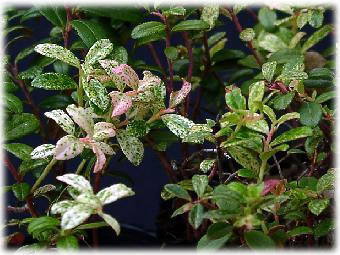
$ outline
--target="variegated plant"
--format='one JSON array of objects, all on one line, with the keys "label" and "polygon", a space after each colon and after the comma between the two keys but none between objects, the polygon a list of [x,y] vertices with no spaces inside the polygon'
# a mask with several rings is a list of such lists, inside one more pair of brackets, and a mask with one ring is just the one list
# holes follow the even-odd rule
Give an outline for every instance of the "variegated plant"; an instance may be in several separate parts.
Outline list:
[{"label": "variegated plant", "polygon": [[109,187],[103,189],[96,194],[95,195],[89,182],[82,176],[74,174],[64,174],[66,175],[56,177],[57,179],[69,185],[68,190],[69,194],[75,200],[64,200],[53,204],[51,208],[51,214],[62,214],[61,223],[61,228],[65,230],[73,229],[85,221],[93,214],[97,214],[102,217],[107,224],[113,228],[118,236],[120,232],[120,226],[116,219],[109,215],[103,212],[103,206],[122,198],[134,195],[134,192],[124,184],[115,184]]}]

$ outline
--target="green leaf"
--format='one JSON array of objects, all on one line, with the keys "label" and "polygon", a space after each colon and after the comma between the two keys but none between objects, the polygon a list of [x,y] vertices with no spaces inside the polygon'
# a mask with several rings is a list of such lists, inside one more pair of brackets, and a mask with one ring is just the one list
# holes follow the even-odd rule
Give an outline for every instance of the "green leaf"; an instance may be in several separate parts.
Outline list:
[{"label": "green leaf", "polygon": [[285,132],[274,139],[274,141],[269,144],[272,146],[274,146],[283,143],[295,140],[309,136],[313,135],[313,130],[309,127],[307,127],[303,126],[305,127],[300,127],[294,128],[290,130]]},{"label": "green leaf", "polygon": [[245,110],[246,108],[246,100],[244,96],[242,96],[241,91],[239,88],[233,88],[232,90],[227,92],[225,96],[226,103],[231,109],[236,110]]},{"label": "green leaf", "polygon": [[258,110],[259,106],[262,101],[264,93],[265,85],[264,81],[260,81],[256,82],[251,85],[250,84],[249,90],[248,107],[250,111],[255,112]]},{"label": "green leaf", "polygon": [[328,233],[334,229],[334,224],[333,219],[327,218],[328,219],[321,220],[321,222],[317,224],[314,228],[314,236],[317,237],[321,237],[327,235]]},{"label": "green leaf", "polygon": [[268,81],[272,81],[273,78],[275,73],[277,62],[275,61],[271,61],[273,62],[267,62],[262,65],[262,73],[264,78]]},{"label": "green leaf", "polygon": [[247,28],[243,30],[242,30],[239,36],[242,41],[248,42],[253,40],[254,39],[256,34],[255,33],[253,29],[251,28]]},{"label": "green leaf", "polygon": [[239,169],[237,172],[238,176],[246,178],[250,178],[254,179],[258,177],[257,176],[254,172],[254,171],[251,170],[246,168],[242,168],[244,169]]},{"label": "green leaf", "polygon": [[101,221],[101,222],[90,223],[86,224],[79,225],[79,226],[74,229],[76,230],[80,230],[93,229],[103,227],[109,226],[108,225],[105,221]]},{"label": "green leaf", "polygon": [[320,214],[328,207],[329,203],[330,202],[328,198],[324,199],[317,199],[313,200],[308,203],[308,207],[309,209],[313,214],[318,216]]},{"label": "green leaf", "polygon": [[104,111],[108,108],[110,101],[107,91],[104,85],[103,85],[98,81],[94,79],[92,79],[88,82],[87,82],[83,80],[83,88],[87,96],[93,104],[94,104],[103,111]]},{"label": "green leaf", "polygon": [[41,233],[53,230],[57,230],[55,229],[60,225],[60,221],[58,219],[51,217],[47,216],[43,216],[38,218],[33,218],[28,225],[27,230],[29,234],[33,235],[33,237],[38,237]]},{"label": "green leaf", "polygon": [[204,249],[209,250],[213,250],[221,248],[227,242],[231,235],[231,232],[230,235],[227,235],[219,239],[212,240],[208,238],[207,234],[202,237],[198,242],[197,247],[197,249],[202,250]]},{"label": "green leaf", "polygon": [[209,24],[211,30],[214,27],[217,20],[219,16],[219,6],[217,5],[210,5],[208,6],[204,6],[202,12],[201,16],[201,20],[202,20]]},{"label": "green leaf", "polygon": [[121,7],[117,5],[118,6],[113,6],[111,7],[107,6],[103,7],[83,6],[80,9],[86,12],[96,16],[106,17],[110,17],[112,20],[125,21],[125,22],[138,23],[143,19],[143,14],[139,8],[129,7],[123,6]]},{"label": "green leaf", "polygon": [[246,122],[246,124],[245,126],[250,129],[254,130],[258,132],[265,133],[265,134],[269,132],[269,127],[267,122],[263,119],[260,119],[256,121]]},{"label": "green leaf", "polygon": [[77,32],[79,36],[89,49],[97,40],[108,38],[108,34],[107,33],[104,29],[102,25],[97,22],[88,20],[73,20],[71,23]]},{"label": "green leaf", "polygon": [[168,192],[172,194],[176,197],[181,198],[186,200],[191,201],[191,198],[188,192],[183,188],[179,185],[175,184],[166,184],[164,187],[164,189]]},{"label": "green leaf", "polygon": [[108,214],[102,213],[98,214],[104,219],[107,224],[109,224],[110,227],[116,232],[117,236],[120,234],[120,226],[117,220],[110,215]]},{"label": "green leaf", "polygon": [[290,146],[286,144],[282,144],[274,148],[269,151],[264,152],[260,153],[260,158],[262,161],[266,161],[277,153],[277,152],[282,151],[286,151],[289,147]]},{"label": "green leaf", "polygon": [[209,181],[208,178],[208,176],[204,175],[194,175],[192,178],[192,182],[193,188],[196,193],[199,196],[197,197],[202,197],[205,191]]},{"label": "green leaf", "polygon": [[126,131],[130,133],[128,134],[131,134],[131,136],[138,137],[138,138],[143,137],[150,131],[150,127],[149,126],[146,122],[147,121],[141,120],[134,120],[130,122],[129,123],[126,128]]},{"label": "green leaf", "polygon": [[17,139],[34,132],[38,130],[39,130],[39,125],[40,127],[39,121],[33,114],[27,113],[23,113],[21,114],[17,114],[13,115],[12,119],[8,121],[6,126],[5,129],[5,136],[7,140],[12,140]]},{"label": "green leaf", "polygon": [[80,63],[78,59],[72,52],[65,48],[61,46],[54,44],[46,43],[44,44],[39,44],[33,49],[37,52],[47,57],[57,59],[75,67],[79,68],[80,64]]},{"label": "green leaf", "polygon": [[179,208],[175,210],[173,214],[172,213],[171,218],[175,217],[184,213],[190,210],[191,210],[192,206],[193,206],[192,203],[187,203],[185,204]]},{"label": "green leaf", "polygon": [[272,100],[271,100],[270,104],[272,105],[274,109],[279,110],[283,110],[287,108],[288,106],[292,101],[295,95],[295,92],[288,92],[288,93],[281,95],[283,94],[278,95]]},{"label": "green leaf", "polygon": [[236,160],[237,164],[238,163],[244,167],[252,170],[256,173],[259,171],[260,167],[260,163],[257,156],[255,152],[249,149],[239,146],[231,146],[227,148],[228,153]]},{"label": "green leaf", "polygon": [[263,33],[259,35],[257,40],[258,42],[259,47],[260,47],[270,52],[276,52],[287,47],[286,43],[279,37],[277,35],[269,33]]},{"label": "green leaf", "polygon": [[311,26],[315,28],[319,28],[322,24],[324,19],[324,15],[325,9],[322,7],[317,8],[319,9],[308,9],[308,21]]},{"label": "green leaf", "polygon": [[324,38],[332,31],[333,31],[333,26],[328,24],[324,26],[317,31],[312,34],[303,45],[302,48],[302,52],[306,52],[308,49],[312,47],[319,42]]},{"label": "green leaf", "polygon": [[27,183],[18,183],[13,185],[12,186],[12,190],[16,198],[21,201],[25,200],[25,199],[28,195],[30,192],[30,185]]},{"label": "green leaf", "polygon": [[222,222],[218,222],[209,226],[208,230],[207,231],[207,236],[209,240],[214,240],[222,238],[226,236],[230,237],[231,236],[233,227],[229,224]]},{"label": "green leaf", "polygon": [[47,159],[31,159],[29,160],[25,160],[21,163],[19,167],[19,171],[21,175],[25,175],[28,171],[34,170],[39,168],[42,167],[46,166],[49,162],[49,160]]},{"label": "green leaf", "polygon": [[12,113],[16,113],[18,114],[23,112],[23,104],[21,99],[20,99],[16,96],[12,94],[6,94],[1,98],[5,99],[5,105],[7,110]]},{"label": "green leaf", "polygon": [[56,244],[57,248],[61,250],[77,250],[78,248],[78,241],[76,237],[72,235],[67,235],[69,236],[63,236],[59,238]]},{"label": "green leaf", "polygon": [[336,92],[334,91],[331,91],[323,93],[316,98],[314,102],[320,104],[332,99],[336,97]]},{"label": "green leaf", "polygon": [[143,158],[144,154],[144,148],[143,144],[139,139],[135,137],[130,135],[128,131],[124,130],[121,130],[116,134],[117,140],[123,152],[129,161],[136,166],[140,164]]},{"label": "green leaf", "polygon": [[164,52],[167,58],[171,59],[169,60],[173,60],[177,59],[178,55],[178,52],[176,47],[170,46],[172,47],[168,47],[164,49]]},{"label": "green leaf", "polygon": [[312,234],[313,233],[312,229],[306,226],[299,226],[301,227],[297,227],[291,230],[287,233],[289,237],[294,237],[300,235],[308,234]]},{"label": "green leaf", "polygon": [[300,118],[300,114],[296,112],[292,112],[290,113],[284,114],[284,115],[280,117],[277,121],[277,126],[278,126],[289,120],[294,119],[298,119]]},{"label": "green leaf", "polygon": [[113,49],[113,45],[110,41],[109,39],[101,39],[93,44],[91,48],[89,50],[85,58],[85,65],[89,65],[90,66],[94,64],[99,60],[103,59],[108,55],[110,54]]},{"label": "green leaf", "polygon": [[275,248],[275,244],[273,240],[268,236],[264,234],[265,233],[259,231],[251,230],[252,231],[245,232],[244,237],[247,244],[251,249],[273,249]]},{"label": "green leaf", "polygon": [[312,127],[314,127],[318,124],[321,119],[323,114],[322,112],[322,108],[320,104],[312,102],[306,102],[304,103],[303,103],[299,110],[300,116],[300,120],[301,124]]},{"label": "green leaf", "polygon": [[202,20],[184,20],[186,21],[182,21],[174,26],[172,29],[173,32],[178,31],[198,30],[206,30],[210,28],[209,24],[206,22]]},{"label": "green leaf", "polygon": [[162,14],[166,16],[170,16],[172,15],[177,16],[181,16],[185,15],[186,11],[186,9],[184,7],[180,6],[174,6],[176,7],[165,8],[167,9],[162,9]]},{"label": "green leaf", "polygon": [[189,214],[188,219],[189,217],[189,222],[195,230],[196,229],[201,225],[201,224],[204,218],[204,207],[200,204],[195,204],[190,211]]},{"label": "green leaf", "polygon": [[56,26],[63,27],[66,25],[67,18],[66,17],[66,12],[64,8],[58,7],[52,7],[52,5],[41,8],[39,8],[39,12],[48,20],[54,25]]},{"label": "green leaf", "polygon": [[275,111],[274,113],[273,109],[266,105],[263,105],[263,109],[262,109],[264,113],[268,116],[271,122],[274,123],[277,121]]},{"label": "green leaf", "polygon": [[266,30],[271,31],[275,26],[274,22],[275,23],[277,18],[276,13],[274,10],[270,10],[268,7],[264,7],[260,9],[258,14],[258,18],[260,22]]},{"label": "green leaf", "polygon": [[33,87],[42,88],[46,90],[60,90],[73,89],[77,88],[77,85],[72,78],[67,75],[58,73],[46,73],[36,77],[32,82],[31,84]]},{"label": "green leaf", "polygon": [[39,65],[35,65],[37,66],[33,66],[24,71],[19,73],[18,77],[23,80],[32,80],[37,76],[41,74],[43,70],[43,67]]},{"label": "green leaf", "polygon": [[165,26],[163,23],[155,21],[149,21],[151,22],[146,22],[139,25],[134,28],[131,33],[131,37],[134,39],[137,39],[150,36],[154,34],[156,34],[163,33],[165,30]]},{"label": "green leaf", "polygon": [[297,17],[296,22],[299,29],[300,29],[306,25],[308,21],[308,14],[305,12],[301,12]]},{"label": "green leaf", "polygon": [[326,174],[321,177],[320,178],[317,184],[317,191],[318,193],[322,193],[323,191],[330,190],[334,189],[335,181],[336,180],[335,171],[333,170],[329,170]]},{"label": "green leaf", "polygon": [[19,143],[13,143],[9,144],[4,144],[3,146],[5,150],[11,153],[21,160],[27,160],[31,159],[30,153],[34,150],[33,149],[31,146],[25,144]]},{"label": "green leaf", "polygon": [[57,109],[64,108],[73,103],[73,101],[71,97],[70,96],[62,95],[52,95],[54,96],[49,96],[44,98],[39,104],[40,107],[47,110],[52,110]]}]

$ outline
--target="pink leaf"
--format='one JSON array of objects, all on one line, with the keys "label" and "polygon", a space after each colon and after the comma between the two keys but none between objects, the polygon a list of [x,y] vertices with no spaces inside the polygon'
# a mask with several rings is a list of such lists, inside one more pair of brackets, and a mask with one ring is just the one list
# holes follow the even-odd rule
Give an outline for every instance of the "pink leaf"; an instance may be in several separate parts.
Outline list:
[{"label": "pink leaf", "polygon": [[172,92],[170,95],[170,100],[169,107],[172,108],[176,106],[181,103],[184,99],[188,95],[191,90],[191,83],[187,82],[188,81],[183,80],[183,84],[181,89],[178,91]]},{"label": "pink leaf", "polygon": [[144,71],[143,74],[144,75],[143,80],[139,81],[139,84],[138,91],[141,91],[146,90],[150,88],[158,85],[162,82],[160,78],[159,77],[154,75],[149,71]]},{"label": "pink leaf", "polygon": [[121,85],[125,85],[130,87],[134,89],[137,89],[138,87],[139,79],[137,74],[136,73],[129,65],[125,64],[122,64],[114,68],[112,68],[112,72],[114,75],[115,76],[114,79],[115,82],[120,84]]},{"label": "pink leaf", "polygon": [[96,173],[102,170],[105,164],[106,160],[105,154],[103,152],[97,145],[95,142],[93,145],[92,143],[92,149],[94,153],[95,153],[97,158],[94,168],[94,173]]},{"label": "pink leaf", "polygon": [[276,188],[276,187],[280,182],[280,180],[276,179],[269,179],[264,181],[264,188],[261,194],[262,195],[264,196]]},{"label": "pink leaf", "polygon": [[112,117],[118,116],[125,113],[129,110],[132,105],[132,101],[131,97],[128,96],[123,93],[116,91],[114,91],[109,94],[111,96],[112,100],[112,104],[113,108],[112,113]]}]

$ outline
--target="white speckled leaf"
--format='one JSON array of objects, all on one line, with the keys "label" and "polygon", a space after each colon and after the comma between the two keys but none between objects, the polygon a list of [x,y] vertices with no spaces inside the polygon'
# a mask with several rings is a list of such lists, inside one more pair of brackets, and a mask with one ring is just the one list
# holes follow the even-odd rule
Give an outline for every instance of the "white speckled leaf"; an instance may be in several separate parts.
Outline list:
[{"label": "white speckled leaf", "polygon": [[275,73],[277,62],[275,61],[271,62],[268,62],[263,64],[262,67],[262,73],[264,77],[267,81],[272,81],[273,77]]},{"label": "white speckled leaf", "polygon": [[189,93],[191,89],[191,83],[188,82],[184,80],[183,83],[182,88],[178,91],[172,92],[170,95],[170,100],[169,107],[172,108],[176,106],[181,103],[184,99]]},{"label": "white speckled leaf", "polygon": [[77,203],[77,202],[69,200],[65,200],[53,204],[51,208],[51,213],[54,214],[61,214],[65,213],[68,209],[78,204]]},{"label": "white speckled leaf", "polygon": [[90,101],[102,110],[104,111],[108,108],[109,102],[110,100],[106,89],[105,86],[98,81],[94,79],[92,79],[88,82],[87,83],[85,79],[83,79],[83,88]]},{"label": "white speckled leaf", "polygon": [[263,119],[259,119],[261,120],[254,121],[256,122],[246,123],[246,127],[259,132],[264,133],[265,133],[265,134],[269,132],[269,128],[268,123]]},{"label": "white speckled leaf", "polygon": [[120,79],[117,77],[113,71],[113,69],[119,65],[119,63],[115,60],[110,60],[106,59],[104,60],[100,60],[98,61],[107,74],[108,75],[109,75],[111,79],[112,79],[115,84],[115,85],[120,92],[123,92],[125,88],[125,84],[120,82]]},{"label": "white speckled leaf", "polygon": [[164,123],[169,129],[172,132],[177,136],[183,139],[184,138],[188,135],[191,128],[194,124],[192,121],[180,115],[174,114],[166,114],[161,117]]},{"label": "white speckled leaf", "polygon": [[96,195],[99,199],[103,205],[111,203],[121,198],[122,198],[134,195],[135,194],[132,190],[132,189],[123,184],[115,184],[111,186],[103,189],[96,194]]},{"label": "white speckled leaf", "polygon": [[109,94],[112,100],[112,117],[118,116],[125,113],[131,108],[132,104],[132,98],[129,96],[121,92],[115,91],[114,91]]},{"label": "white speckled leaf", "polygon": [[115,153],[111,146],[106,143],[102,142],[96,142],[96,144],[98,147],[99,148],[103,151],[103,153],[107,155],[111,155],[115,154]]},{"label": "white speckled leaf", "polygon": [[81,107],[77,107],[73,104],[71,105],[69,105],[66,109],[67,113],[71,116],[75,123],[76,123],[83,129],[91,136],[93,135],[94,123],[92,116],[91,116],[87,110]]},{"label": "white speckled leaf", "polygon": [[92,194],[92,188],[88,180],[86,180],[86,178],[80,175],[74,174],[65,174],[61,176],[57,176],[56,179],[58,179],[60,181],[64,182],[69,185],[76,189],[77,191],[82,192],[91,192]]},{"label": "white speckled leaf", "polygon": [[182,139],[183,142],[198,143],[203,143],[205,138],[209,137],[211,135],[212,131],[212,130],[209,125],[205,124],[195,124],[188,130],[188,134],[184,137]]},{"label": "white speckled leaf", "polygon": [[143,144],[138,138],[132,136],[125,130],[120,130],[117,134],[116,136],[119,144],[123,152],[129,161],[136,166],[140,164],[143,158],[144,153],[144,149]]},{"label": "white speckled leaf", "polygon": [[57,59],[62,61],[68,64],[76,67],[79,68],[80,64],[79,60],[78,59],[72,52],[65,48],[55,44],[44,43],[46,44],[39,44],[33,49],[37,52],[43,55],[48,57]]},{"label": "white speckled leaf", "polygon": [[242,41],[248,42],[254,39],[256,34],[255,35],[255,31],[251,28],[244,28],[246,29],[242,30],[239,36]]},{"label": "white speckled leaf", "polygon": [[120,233],[120,226],[117,220],[111,216],[107,214],[103,213],[100,213],[102,214],[98,214],[104,219],[104,221],[112,227],[118,236]]},{"label": "white speckled leaf", "polygon": [[32,159],[39,159],[46,158],[55,154],[55,145],[49,144],[44,144],[35,148],[30,154]]},{"label": "white speckled leaf", "polygon": [[112,123],[104,122],[97,122],[94,126],[94,133],[93,138],[97,140],[103,140],[107,138],[114,137],[116,133],[115,131],[115,127]]},{"label": "white speckled leaf", "polygon": [[214,159],[205,159],[207,160],[203,160],[200,164],[200,170],[204,172],[205,173],[206,173],[211,170],[211,169],[215,163],[217,161]]},{"label": "white speckled leaf", "polygon": [[216,22],[219,16],[219,6],[217,5],[212,5],[210,6],[205,6],[202,11],[201,19],[209,24],[211,30],[215,25],[215,21]]},{"label": "white speckled leaf", "polygon": [[284,115],[280,117],[277,121],[277,125],[279,125],[289,120],[294,119],[298,119],[300,118],[300,114],[296,112],[292,112],[290,113],[284,114]]},{"label": "white speckled leaf", "polygon": [[63,137],[57,142],[55,150],[55,158],[58,160],[66,160],[74,158],[82,152],[84,148],[84,143],[80,142],[79,139],[71,135],[68,135]]},{"label": "white speckled leaf", "polygon": [[93,44],[93,45],[89,50],[85,58],[85,64],[90,66],[94,64],[99,60],[103,59],[108,55],[110,54],[113,48],[113,44],[111,43],[109,39],[102,39]]},{"label": "white speckled leaf", "polygon": [[64,213],[63,213],[61,221],[61,228],[66,230],[67,229],[71,229],[79,225],[85,221],[93,212],[93,209],[89,208],[84,204],[78,204],[70,208]]},{"label": "white speckled leaf", "polygon": [[71,135],[72,134],[74,134],[75,130],[74,122],[72,120],[63,110],[53,110],[53,111],[45,113],[45,116],[52,119],[67,133]]}]

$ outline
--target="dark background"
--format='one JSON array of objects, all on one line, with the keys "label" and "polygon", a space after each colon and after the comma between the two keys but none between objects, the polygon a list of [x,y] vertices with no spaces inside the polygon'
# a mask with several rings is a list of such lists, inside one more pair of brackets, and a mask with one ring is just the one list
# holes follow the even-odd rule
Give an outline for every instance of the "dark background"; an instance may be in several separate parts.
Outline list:
[{"label": "dark background", "polygon": [[[130,176],[133,182],[130,182],[125,179],[114,177],[108,177],[102,178],[101,188],[109,186],[115,183],[122,182],[132,187],[136,194],[131,197],[122,199],[106,206],[105,211],[110,214],[118,220],[122,227],[122,232],[118,239],[112,233],[110,229],[100,228],[100,242],[104,244],[109,243],[117,245],[141,245],[145,244],[149,245],[158,243],[156,238],[157,222],[156,222],[162,200],[160,194],[163,186],[169,181],[155,153],[146,147],[144,159],[138,167],[134,166],[126,160],[117,160],[123,156],[119,154],[114,157],[108,169],[118,170],[123,172]],[[35,42],[48,36],[52,27],[51,23],[44,18],[35,18],[24,22],[32,31],[31,38],[20,40],[10,45],[6,53],[14,58],[21,51]],[[229,19],[219,16],[224,25],[208,33],[212,34],[217,31],[226,32],[228,40],[225,47],[232,49],[239,49],[249,53],[249,51],[239,39],[239,34],[234,25]],[[144,46],[137,49],[133,59],[143,59],[147,64],[154,65],[154,62],[147,47]],[[41,145],[43,142],[38,135],[31,135],[14,142],[24,143],[34,147]],[[243,11],[238,16],[241,23],[244,28],[253,27],[254,21],[248,12]],[[37,104],[45,97],[54,93],[40,89],[35,89],[32,94],[34,100]],[[178,145],[173,145],[168,150],[168,155],[171,160],[180,159],[180,150]],[[333,37],[329,36],[324,40],[313,48],[319,51],[327,48],[332,45]],[[166,66],[166,61],[164,57],[163,50],[165,46],[164,42],[154,43],[162,62],[163,66]],[[7,200],[6,205],[16,206],[18,202],[11,192],[6,192],[6,198]],[[29,57],[20,62],[19,66],[20,72],[30,67],[31,57]],[[42,212],[46,207],[46,199],[42,198],[37,200],[36,208]],[[67,164],[66,172],[74,172],[79,161],[74,160]],[[326,11],[324,24],[332,23],[333,19],[333,11]],[[182,38],[175,33],[172,37],[172,45],[182,44]],[[19,165],[20,161],[10,154],[7,155],[17,168]],[[7,213],[7,219],[29,216],[11,213]],[[11,175],[6,174],[6,181],[7,185],[15,183]],[[51,173],[44,183],[46,184],[54,180],[55,174]],[[223,81],[228,80],[228,73],[221,72],[220,75]],[[125,46],[129,52],[133,44],[132,39]],[[303,30],[309,33],[313,30],[310,26],[306,26]],[[216,118],[213,116],[201,116],[201,123],[206,118]],[[31,112],[31,110],[26,104],[23,112]],[[13,232],[16,228],[12,227],[7,229],[9,232]],[[22,92],[15,93],[20,97],[24,98]],[[16,35],[11,35],[5,40],[8,41]],[[74,29],[72,33],[72,39],[76,36]],[[20,9],[30,8],[32,6],[22,7],[21,5]],[[258,8],[254,6],[252,9],[257,12]],[[49,141],[49,143],[55,144],[56,141]],[[28,182],[32,181],[25,177]]]}]

